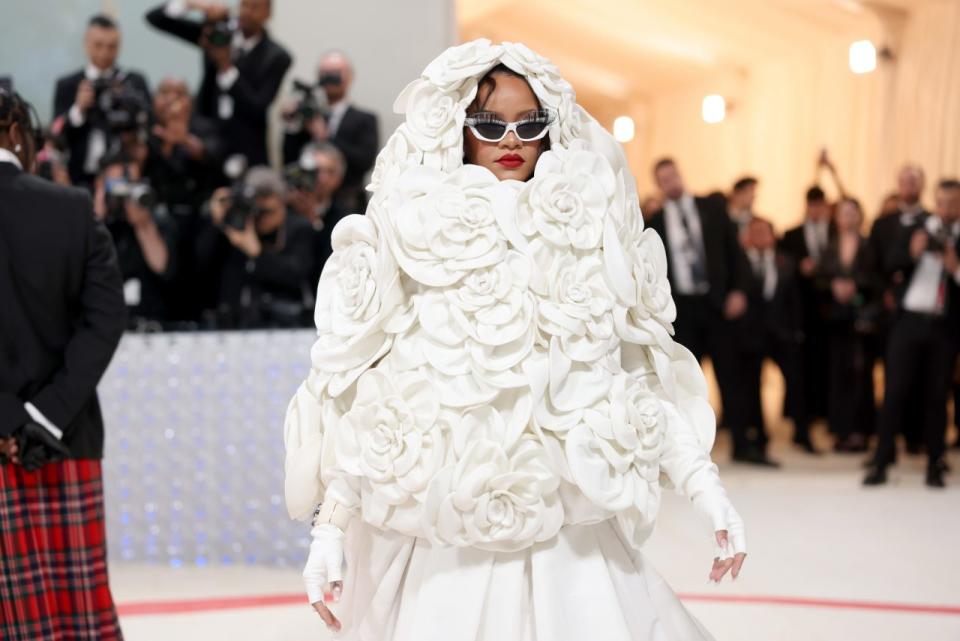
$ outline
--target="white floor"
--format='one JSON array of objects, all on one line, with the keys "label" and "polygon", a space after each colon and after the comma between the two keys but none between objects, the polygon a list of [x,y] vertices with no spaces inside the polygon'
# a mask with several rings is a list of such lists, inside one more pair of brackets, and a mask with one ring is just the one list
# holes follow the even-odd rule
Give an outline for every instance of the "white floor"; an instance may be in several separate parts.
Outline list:
[{"label": "white floor", "polygon": [[[829,455],[815,460],[790,451],[779,433],[772,452],[786,463],[780,471],[758,470],[725,463],[726,455],[717,454],[727,486],[748,526],[750,555],[740,580],[719,586],[706,584],[712,550],[694,514],[679,497],[669,496],[647,554],[679,593],[692,595],[687,605],[721,641],[904,641],[960,641],[960,616],[809,606],[708,602],[694,598],[700,595],[771,596],[909,604],[960,606],[960,476],[954,474],[946,491],[934,491],[923,487],[923,459],[905,459],[893,474],[890,486],[861,489],[860,458]],[[179,614],[123,616],[122,621],[127,641],[217,639],[270,641],[321,640],[329,638],[318,619],[305,604]],[[111,569],[115,597],[119,604],[237,596],[297,594],[301,590],[297,571],[250,568],[176,569],[114,564]],[[960,471],[960,454],[951,453],[951,466]]]},{"label": "white floor", "polygon": [[[777,423],[771,453],[785,464],[781,470],[760,470],[728,463],[726,434],[721,434],[714,452],[729,492],[747,524],[749,556],[739,581],[718,586],[706,582],[713,552],[707,533],[683,498],[668,496],[646,554],[679,594],[689,595],[688,608],[722,641],[960,641],[960,458],[958,449],[949,454],[954,471],[945,490],[930,490],[923,485],[924,458],[904,456],[885,487],[861,488],[861,456],[828,455],[814,459],[792,450],[787,426]],[[133,614],[121,617],[127,641],[213,640],[248,641],[323,641],[330,638],[318,617],[304,604],[156,615]],[[115,564],[110,567],[114,594],[119,604],[265,595],[296,595],[302,592],[298,571],[257,568],[173,568]],[[835,602],[849,601],[953,607],[954,614],[913,613],[880,609],[708,601],[703,596],[785,597]],[[765,372],[765,410],[772,416],[779,402],[781,381]],[[825,433],[813,433],[824,449],[830,443]]]}]

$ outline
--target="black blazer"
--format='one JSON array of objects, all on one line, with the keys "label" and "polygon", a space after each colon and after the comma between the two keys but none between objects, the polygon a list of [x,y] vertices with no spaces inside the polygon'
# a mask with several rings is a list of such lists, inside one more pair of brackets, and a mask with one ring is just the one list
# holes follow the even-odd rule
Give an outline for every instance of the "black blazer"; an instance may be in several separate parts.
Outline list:
[{"label": "black blazer", "polygon": [[[729,218],[724,201],[720,199],[695,197],[695,206],[699,215],[706,258],[706,269],[710,287],[709,298],[718,309],[722,309],[727,295],[734,290],[746,291],[749,286],[751,271],[746,257],[739,243],[737,227]],[[672,266],[672,255],[665,225],[664,213],[662,209],[652,215],[649,226],[662,237],[665,246],[668,266],[668,274],[672,287],[676,288]]]},{"label": "black blazer", "polygon": [[79,189],[65,188],[20,171],[13,164],[0,162],[0,299],[4,308],[0,316],[0,436],[8,435],[29,419],[22,405],[27,400],[64,433],[63,440],[73,458],[101,458],[103,446],[103,423],[95,389],[117,346],[127,321],[120,273],[111,239],[105,228],[93,218],[91,198]]},{"label": "black blazer", "polygon": [[[226,145],[226,155],[241,154],[247,158],[249,166],[269,164],[267,148],[267,112],[274,101],[287,71],[293,62],[290,54],[264,31],[262,38],[256,46],[235,63],[239,77],[227,92],[222,91],[216,81],[217,69],[212,60],[205,56],[203,60],[203,75],[197,97],[197,107],[199,114],[220,122]],[[202,23],[186,19],[172,18],[165,14],[165,4],[147,12],[146,21],[155,28],[195,45],[199,43],[204,27]],[[219,98],[225,92],[234,102],[233,117],[223,121],[219,116]]]},{"label": "black blazer", "polygon": [[[915,218],[913,224],[907,226],[899,225],[899,230],[892,245],[887,253],[887,266],[896,276],[893,288],[898,307],[901,305],[911,282],[918,261],[911,257],[909,247],[914,231],[925,228],[926,219],[933,215],[925,212]],[[946,294],[945,302],[946,304],[945,315],[949,323],[956,333],[960,333],[960,287],[950,274],[945,274]],[[960,238],[954,245],[955,251],[960,252]]]},{"label": "black blazer", "polygon": [[[77,91],[81,82],[85,77],[85,70],[81,70],[58,79],[55,89],[53,114],[54,118],[62,117],[64,121],[63,130],[69,152],[68,169],[72,181],[76,184],[90,184],[95,176],[84,171],[87,153],[89,136],[93,129],[89,117],[81,127],[73,127],[67,114],[75,101]],[[143,75],[135,71],[120,69],[116,76],[124,79],[127,84],[142,94],[145,101],[150,105],[150,93],[147,81]]]},{"label": "black blazer", "polygon": [[798,274],[795,263],[792,258],[784,252],[777,251],[775,261],[777,276],[777,281],[773,296],[769,301],[763,297],[763,281],[751,268],[750,283],[746,291],[749,303],[746,314],[737,322],[741,335],[741,344],[756,351],[762,351],[768,337],[800,345],[803,338],[803,312],[801,296],[797,278]]}]

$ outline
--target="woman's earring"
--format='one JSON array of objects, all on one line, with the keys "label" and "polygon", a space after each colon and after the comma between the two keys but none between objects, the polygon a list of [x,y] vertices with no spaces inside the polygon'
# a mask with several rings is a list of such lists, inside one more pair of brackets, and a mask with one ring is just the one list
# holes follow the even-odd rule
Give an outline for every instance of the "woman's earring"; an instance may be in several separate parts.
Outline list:
[{"label": "woman's earring", "polygon": [[20,153],[22,149],[22,146],[19,144],[17,144],[14,149],[15,154],[16,153]]}]

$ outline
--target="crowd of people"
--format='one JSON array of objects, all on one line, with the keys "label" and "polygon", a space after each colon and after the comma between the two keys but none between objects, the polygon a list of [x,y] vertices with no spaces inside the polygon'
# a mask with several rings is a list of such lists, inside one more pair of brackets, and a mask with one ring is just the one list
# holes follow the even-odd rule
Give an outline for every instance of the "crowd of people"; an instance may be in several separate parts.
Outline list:
[{"label": "crowd of people", "polygon": [[[120,260],[131,327],[139,330],[291,327],[311,325],[316,283],[331,249],[331,230],[342,216],[365,208],[364,178],[374,164],[379,145],[377,116],[351,104],[352,63],[337,50],[322,55],[313,82],[294,82],[296,98],[283,106],[282,173],[270,168],[267,114],[293,61],[290,53],[267,32],[271,0],[241,0],[235,13],[218,2],[171,0],[147,12],[146,21],[158,31],[200,48],[204,75],[194,96],[183,78],[171,74],[152,88],[143,74],[119,65],[120,26],[102,14],[90,19],[85,35],[86,65],[56,82],[53,117],[41,159],[41,171],[53,180],[90,189],[96,213],[112,234]],[[663,237],[677,310],[676,338],[699,358],[710,356],[721,391],[724,424],[732,430],[735,460],[772,467],[760,399],[761,363],[770,358],[781,370],[787,387],[783,413],[794,421],[794,443],[812,456],[819,453],[809,435],[812,421],[826,418],[839,452],[865,452],[874,433],[879,441],[865,483],[882,484],[895,457],[894,436],[903,432],[909,452],[929,454],[928,485],[942,485],[947,394],[954,382],[960,339],[960,273],[956,251],[960,232],[960,182],[939,180],[933,213],[923,208],[924,176],[920,167],[906,166],[867,235],[862,204],[846,192],[825,152],[818,163],[832,174],[839,197],[832,203],[819,185],[807,189],[804,222],[778,237],[770,221],[753,211],[759,180],[746,175],[727,192],[695,197],[686,188],[677,163],[667,157],[653,167],[659,194],[642,203],[647,224]],[[873,373],[878,362],[884,364],[884,395],[878,411]]]},{"label": "crowd of people", "polygon": [[310,326],[317,281],[331,247],[331,230],[342,216],[365,209],[364,175],[371,170],[379,148],[378,117],[353,105],[349,95],[354,72],[346,54],[334,50],[321,56],[313,81],[296,83],[298,96],[282,107],[283,125],[282,149],[283,171],[271,169],[267,115],[292,64],[292,56],[266,29],[272,8],[270,0],[242,0],[235,11],[217,2],[171,0],[150,10],[144,18],[158,32],[188,42],[200,50],[204,73],[194,96],[184,78],[171,74],[152,87],[143,73],[120,66],[121,28],[112,18],[100,14],[90,19],[85,34],[86,65],[56,83],[52,118],[39,164],[40,172],[56,182],[87,188],[95,200],[95,212],[112,234],[119,255],[131,328],[145,331]]},{"label": "crowd of people", "polygon": [[[677,310],[676,338],[698,357],[711,357],[722,397],[723,422],[733,434],[733,460],[773,467],[779,464],[767,456],[767,435],[760,403],[761,363],[768,357],[781,369],[785,383],[784,415],[793,419],[795,444],[813,456],[819,453],[810,437],[810,424],[816,418],[826,418],[837,452],[867,452],[869,438],[876,434],[877,445],[863,482],[868,486],[887,482],[887,468],[896,461],[895,437],[903,433],[909,454],[927,453],[927,486],[944,487],[948,395],[960,398],[957,378],[960,337],[960,182],[951,177],[937,181],[933,212],[923,206],[924,170],[908,164],[898,172],[896,192],[890,193],[867,235],[862,204],[845,190],[825,152],[818,163],[832,174],[839,196],[833,203],[818,184],[806,190],[804,221],[778,238],[771,222],[753,210],[759,181],[750,175],[737,180],[730,191],[696,198],[687,190],[676,162],[668,157],[655,163],[654,177],[660,193],[643,203],[648,225],[663,237]],[[883,399],[878,408],[873,374],[878,363],[883,364]]]}]

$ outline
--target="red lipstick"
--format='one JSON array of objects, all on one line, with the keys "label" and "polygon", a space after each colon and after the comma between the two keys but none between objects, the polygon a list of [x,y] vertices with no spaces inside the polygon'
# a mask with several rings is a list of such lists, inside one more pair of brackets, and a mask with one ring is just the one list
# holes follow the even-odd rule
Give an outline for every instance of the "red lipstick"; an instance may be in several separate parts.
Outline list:
[{"label": "red lipstick", "polygon": [[519,154],[506,154],[495,161],[508,169],[515,169],[524,164],[524,160]]}]

